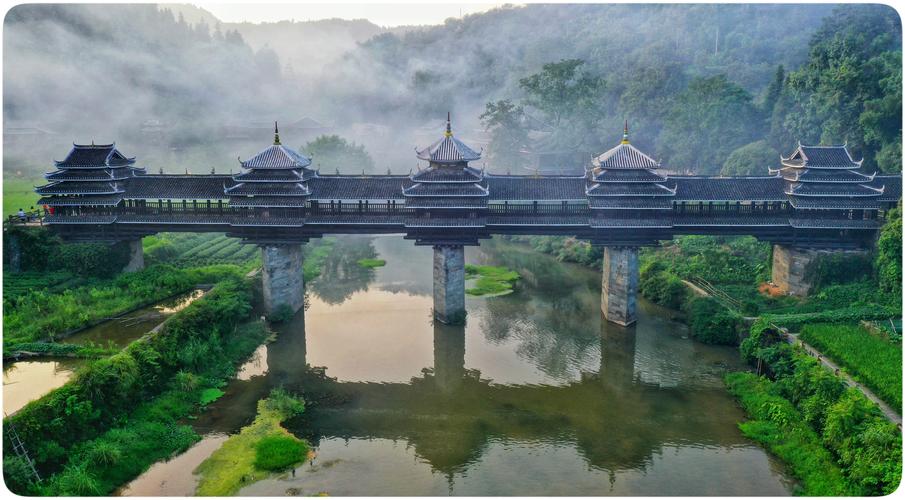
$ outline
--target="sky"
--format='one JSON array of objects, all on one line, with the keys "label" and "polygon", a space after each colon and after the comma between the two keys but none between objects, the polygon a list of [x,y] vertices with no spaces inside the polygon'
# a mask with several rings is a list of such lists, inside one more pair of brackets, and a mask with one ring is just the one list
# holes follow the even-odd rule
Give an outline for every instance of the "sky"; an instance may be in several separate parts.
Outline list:
[{"label": "sky", "polygon": [[442,24],[448,18],[486,11],[503,4],[485,3],[434,4],[345,4],[339,3],[325,4],[211,4],[201,3],[196,5],[207,10],[224,22],[274,22],[284,20],[302,21],[335,18],[348,19],[366,19],[380,26],[391,27],[409,25]]}]

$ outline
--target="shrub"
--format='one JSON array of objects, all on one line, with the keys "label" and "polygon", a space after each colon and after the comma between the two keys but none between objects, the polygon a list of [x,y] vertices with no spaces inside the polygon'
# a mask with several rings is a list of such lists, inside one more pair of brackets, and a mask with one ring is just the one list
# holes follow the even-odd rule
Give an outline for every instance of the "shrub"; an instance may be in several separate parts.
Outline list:
[{"label": "shrub", "polygon": [[814,292],[818,291],[829,285],[841,284],[870,279],[873,275],[873,254],[828,253],[819,255],[809,263],[805,270],[805,280],[813,284]]},{"label": "shrub", "polygon": [[660,305],[674,309],[680,309],[689,294],[687,288],[678,276],[665,270],[665,265],[659,261],[651,260],[642,266],[640,273],[639,286],[641,292],[644,297]]},{"label": "shrub", "polygon": [[303,442],[293,436],[281,435],[266,436],[257,443],[255,451],[255,467],[266,470],[275,471],[283,470],[303,460],[307,452],[307,448]]},{"label": "shrub", "polygon": [[280,323],[284,323],[291,320],[294,316],[295,312],[292,307],[288,304],[279,304],[269,318],[271,322],[279,324]]},{"label": "shrub", "polygon": [[687,310],[691,332],[693,337],[705,343],[731,345],[738,342],[738,335],[737,331],[741,318],[721,305],[717,300],[711,297],[699,297],[690,301],[687,306]]},{"label": "shrub", "polygon": [[887,221],[881,230],[877,245],[877,254],[876,267],[881,289],[899,296],[902,286],[902,242],[903,238],[902,225],[901,200],[898,207],[888,212]]}]

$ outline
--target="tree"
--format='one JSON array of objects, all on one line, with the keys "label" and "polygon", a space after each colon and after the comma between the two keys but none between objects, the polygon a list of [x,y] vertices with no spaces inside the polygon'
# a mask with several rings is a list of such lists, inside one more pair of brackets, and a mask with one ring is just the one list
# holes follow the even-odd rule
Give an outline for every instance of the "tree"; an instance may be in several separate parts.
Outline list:
[{"label": "tree", "polygon": [[347,141],[337,135],[322,135],[307,143],[301,150],[312,156],[312,160],[315,166],[326,171],[341,170],[354,173],[361,171],[373,171],[375,165],[373,160],[362,145]]},{"label": "tree", "polygon": [[784,66],[779,64],[773,79],[765,92],[764,100],[762,106],[762,110],[768,117],[772,116],[773,110],[782,93],[785,83],[786,78]]},{"label": "tree", "polygon": [[887,213],[887,221],[881,230],[877,246],[878,251],[876,265],[881,290],[892,293],[900,293],[902,285],[902,223],[901,200],[899,206]]},{"label": "tree", "polygon": [[528,138],[523,107],[507,99],[494,102],[488,102],[485,107],[485,111],[480,116],[483,125],[491,134],[488,155],[495,165],[509,168],[518,166],[521,161],[520,157],[517,153],[527,146]]},{"label": "tree", "polygon": [[741,175],[766,175],[770,166],[775,166],[779,161],[779,152],[769,145],[766,140],[761,140],[747,144],[733,151],[729,156],[720,171],[720,175],[728,176]]},{"label": "tree", "polygon": [[594,137],[597,120],[600,114],[599,97],[606,88],[605,80],[600,76],[590,74],[583,69],[584,61],[580,59],[565,59],[555,63],[548,63],[543,65],[539,73],[520,79],[519,84],[525,95],[525,104],[541,112],[546,123],[553,132],[553,142],[562,146],[573,146],[587,143],[589,137]]},{"label": "tree", "polygon": [[692,79],[686,90],[677,96],[673,105],[666,117],[665,126],[660,138],[661,150],[668,156],[667,166],[674,169],[689,169],[700,174],[715,173],[733,151],[739,147],[752,141],[760,132],[750,125],[759,122],[759,116],[749,93],[735,83],[729,81],[724,74],[712,77]]}]

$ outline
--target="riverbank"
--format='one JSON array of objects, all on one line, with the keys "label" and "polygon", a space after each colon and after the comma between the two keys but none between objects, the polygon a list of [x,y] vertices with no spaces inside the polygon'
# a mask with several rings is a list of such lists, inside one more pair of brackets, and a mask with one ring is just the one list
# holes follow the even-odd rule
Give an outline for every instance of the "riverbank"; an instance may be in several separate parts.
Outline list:
[{"label": "riverbank", "polygon": [[[250,354],[269,334],[259,321],[245,323],[251,310],[251,284],[234,277],[222,281],[206,296],[172,317],[162,329],[131,344],[121,352],[93,363],[75,379],[28,405],[5,421],[5,425],[15,428],[45,481],[33,484],[23,467],[14,465],[19,457],[5,456],[6,483],[13,490],[24,494],[61,495],[106,494],[149,467],[154,462],[187,448],[199,438],[191,428],[177,422],[199,409],[203,391],[220,383],[233,375],[239,362]],[[3,449],[11,450],[8,441]],[[126,416],[127,425],[120,424]]]}]

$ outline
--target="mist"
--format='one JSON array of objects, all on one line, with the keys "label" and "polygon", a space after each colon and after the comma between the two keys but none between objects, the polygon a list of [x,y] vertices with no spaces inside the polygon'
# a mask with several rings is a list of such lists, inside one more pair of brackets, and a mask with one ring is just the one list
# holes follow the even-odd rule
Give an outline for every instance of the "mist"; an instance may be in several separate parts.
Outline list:
[{"label": "mist", "polygon": [[[443,25],[386,29],[365,20],[261,23],[223,23],[201,8],[146,5],[19,5],[6,15],[4,35],[4,173],[19,172],[26,176],[49,170],[53,159],[62,159],[73,142],[113,142],[151,172],[226,172],[238,170],[237,156],[248,157],[271,142],[270,124],[278,119],[284,144],[299,148],[319,134],[334,134],[363,145],[374,160],[373,172],[405,173],[418,166],[412,150],[440,137],[447,110],[452,112],[454,131],[478,149],[490,141],[480,119],[488,101],[525,98],[519,80],[540,71],[544,64],[574,58],[585,60],[584,70],[601,76],[607,85],[595,101],[594,124],[582,133],[594,138],[588,149],[609,147],[620,139],[623,119],[630,118],[637,144],[657,155],[669,149],[659,140],[672,96],[682,91],[693,77],[724,75],[759,101],[779,65],[792,69],[807,61],[809,40],[832,8],[822,5],[534,5],[502,8],[446,21]],[[657,96],[633,93],[632,82],[655,73]],[[292,126],[306,116],[318,126]],[[506,170],[486,158],[485,165],[491,171]],[[533,116],[536,130],[544,129],[543,117]],[[343,173],[360,173],[360,168],[351,164]]]}]

